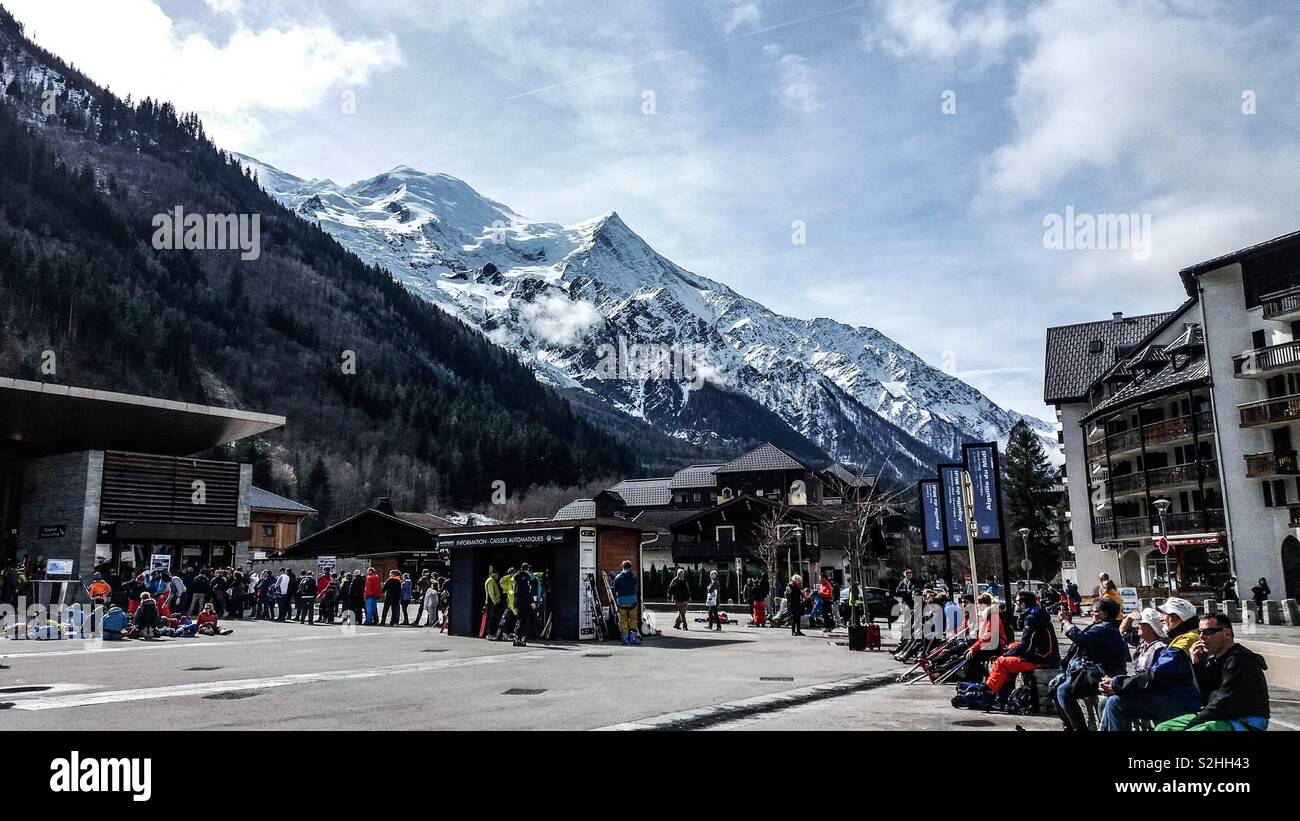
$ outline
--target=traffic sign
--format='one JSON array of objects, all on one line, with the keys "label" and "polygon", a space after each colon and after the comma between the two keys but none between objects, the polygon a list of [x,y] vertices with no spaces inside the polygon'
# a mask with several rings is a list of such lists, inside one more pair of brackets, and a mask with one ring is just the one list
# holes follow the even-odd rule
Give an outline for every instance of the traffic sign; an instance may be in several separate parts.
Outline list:
[{"label": "traffic sign", "polygon": [[1155,541],[1156,546],[1162,555],[1168,555],[1170,547],[1166,537],[1160,536]]}]

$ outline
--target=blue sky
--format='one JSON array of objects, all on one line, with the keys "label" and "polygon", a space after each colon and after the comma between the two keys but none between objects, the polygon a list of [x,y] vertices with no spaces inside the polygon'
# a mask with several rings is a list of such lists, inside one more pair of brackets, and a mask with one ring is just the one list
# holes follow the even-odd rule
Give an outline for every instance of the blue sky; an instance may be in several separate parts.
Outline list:
[{"label": "blue sky", "polygon": [[[1178,268],[1299,227],[1300,7],[1293,3],[1221,3],[1204,0],[1112,0],[964,3],[911,0],[669,0],[665,2],[530,0],[331,1],[4,0],[36,40],[122,94],[164,96],[201,113],[217,141],[301,176],[348,182],[403,164],[454,175],[528,217],[569,223],[613,210],[666,257],[786,313],[874,327],[1016,410],[1050,416],[1040,400],[1044,330],[1049,325],[1168,309],[1182,300]],[[1044,219],[1070,209],[1083,214],[1145,214],[1151,222],[1150,252],[1044,248]],[[806,224],[806,244],[790,241],[795,220]]]}]

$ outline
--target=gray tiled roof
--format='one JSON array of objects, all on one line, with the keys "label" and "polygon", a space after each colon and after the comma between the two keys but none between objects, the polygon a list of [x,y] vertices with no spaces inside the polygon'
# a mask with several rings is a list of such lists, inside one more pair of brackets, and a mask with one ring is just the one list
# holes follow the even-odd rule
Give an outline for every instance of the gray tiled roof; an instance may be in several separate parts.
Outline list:
[{"label": "gray tiled roof", "polygon": [[[1186,353],[1180,352],[1173,356],[1166,355],[1161,346],[1151,345],[1138,352],[1124,364],[1135,373],[1133,381],[1094,407],[1081,421],[1088,421],[1100,415],[1204,382],[1209,375],[1208,362],[1202,349],[1193,347]],[[1165,360],[1162,367],[1146,370],[1136,366],[1141,362],[1155,363],[1159,359]]]},{"label": "gray tiled roof", "polygon": [[830,477],[834,478],[837,482],[849,487],[866,487],[871,485],[871,478],[864,476],[860,476],[843,465],[837,462],[834,462],[822,472]]},{"label": "gray tiled roof", "polygon": [[758,447],[718,468],[716,473],[723,473],[778,470],[805,470],[805,466],[771,443],[766,443]]},{"label": "gray tiled roof", "polygon": [[624,480],[608,489],[617,494],[631,507],[640,507],[660,505],[665,505],[671,502],[672,492],[670,485],[673,477],[663,477],[659,478],[635,479]]},{"label": "gray tiled roof", "polygon": [[249,500],[250,509],[269,510],[309,514],[314,514],[318,512],[313,508],[252,485]]},{"label": "gray tiled roof", "polygon": [[717,483],[715,472],[723,463],[704,464],[692,465],[676,472],[671,479],[669,485],[670,489],[695,488],[716,487]]},{"label": "gray tiled roof", "polygon": [[[1177,311],[1055,327],[1047,329],[1045,365],[1044,401],[1049,404],[1081,400],[1087,395],[1089,387],[1116,363],[1116,348],[1135,345],[1156,330],[1167,320],[1187,307],[1190,301]],[[1101,342],[1100,351],[1089,352],[1093,342]]]},{"label": "gray tiled roof", "polygon": [[596,507],[594,499],[576,499],[565,505],[557,511],[552,520],[586,519],[594,518],[596,514]]}]

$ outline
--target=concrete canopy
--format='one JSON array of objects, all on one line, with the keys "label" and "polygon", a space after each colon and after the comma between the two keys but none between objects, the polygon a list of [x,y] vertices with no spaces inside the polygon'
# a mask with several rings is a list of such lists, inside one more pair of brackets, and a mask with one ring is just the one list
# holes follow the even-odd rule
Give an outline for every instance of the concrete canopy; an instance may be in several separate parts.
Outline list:
[{"label": "concrete canopy", "polygon": [[0,456],[26,457],[94,450],[121,450],[180,456],[192,454],[281,427],[287,421],[281,416],[199,405],[155,398],[0,377]]}]

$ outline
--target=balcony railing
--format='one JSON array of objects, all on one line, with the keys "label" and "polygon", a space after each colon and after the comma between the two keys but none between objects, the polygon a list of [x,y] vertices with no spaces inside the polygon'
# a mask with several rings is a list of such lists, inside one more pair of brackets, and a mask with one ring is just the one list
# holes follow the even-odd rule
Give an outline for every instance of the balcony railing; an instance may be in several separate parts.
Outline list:
[{"label": "balcony railing", "polygon": [[1251,377],[1264,373],[1286,368],[1300,368],[1300,341],[1292,341],[1277,345],[1269,346],[1241,354],[1233,358],[1235,377]]},{"label": "balcony railing", "polygon": [[1208,411],[1201,411],[1193,415],[1183,416],[1146,424],[1140,428],[1133,428],[1109,435],[1104,439],[1089,445],[1086,452],[1087,458],[1091,461],[1099,461],[1103,459],[1108,449],[1112,454],[1141,448],[1144,443],[1152,446],[1192,437],[1194,432],[1199,436],[1211,435],[1214,430],[1213,415]]},{"label": "balcony railing", "polygon": [[1262,299],[1262,310],[1263,318],[1267,320],[1282,320],[1294,317],[1300,316],[1300,287],[1296,287],[1266,295]]},{"label": "balcony railing", "polygon": [[1239,405],[1240,427],[1245,428],[1300,420],[1300,395],[1263,400]]},{"label": "balcony railing", "polygon": [[1195,462],[1152,469],[1148,471],[1121,475],[1111,479],[1111,492],[1115,495],[1119,495],[1142,491],[1149,488],[1154,489],[1180,485],[1197,483],[1201,480],[1202,470],[1205,481],[1218,481],[1217,460],[1210,459],[1199,463]]},{"label": "balcony railing", "polygon": [[1256,478],[1283,475],[1293,475],[1297,473],[1297,455],[1295,451],[1289,451],[1281,452],[1269,451],[1255,454],[1245,454],[1246,468],[1246,474],[1248,478]]},{"label": "balcony railing", "polygon": [[[1148,516],[1121,518],[1099,517],[1094,520],[1094,542],[1148,538],[1160,534],[1160,516]],[[1165,535],[1173,535],[1214,531],[1224,528],[1224,517],[1222,509],[1206,509],[1206,510],[1167,514],[1165,518]]]}]

